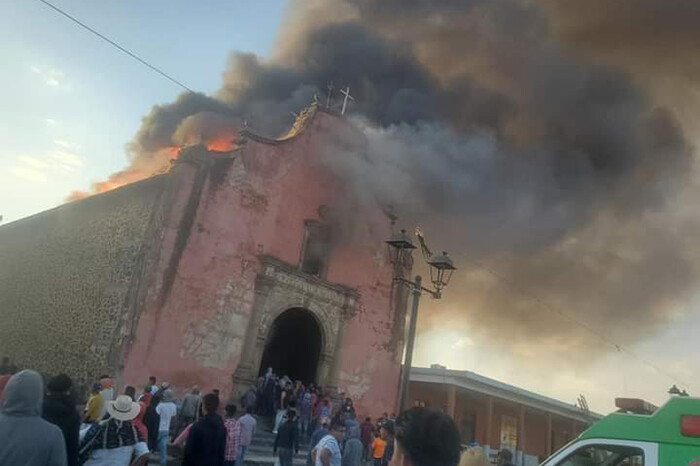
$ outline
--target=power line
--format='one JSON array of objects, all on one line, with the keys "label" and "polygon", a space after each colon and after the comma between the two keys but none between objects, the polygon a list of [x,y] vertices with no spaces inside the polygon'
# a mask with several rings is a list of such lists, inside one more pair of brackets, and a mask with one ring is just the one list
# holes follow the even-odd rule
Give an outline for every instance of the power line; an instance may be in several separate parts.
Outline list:
[{"label": "power line", "polygon": [[582,328],[605,343],[613,347],[620,353],[624,353],[668,378],[689,388],[691,385],[675,375],[661,368],[657,365],[649,361],[603,334],[591,326],[579,320],[556,306],[551,305],[547,301],[528,291],[521,288],[507,278],[490,268],[476,260],[466,258],[465,255],[460,255],[463,259],[488,273],[509,287],[509,288],[543,307],[545,309],[566,319]]},{"label": "power line", "polygon": [[176,79],[172,77],[160,69],[149,63],[134,53],[105,36],[97,31],[46,0],[37,0],[70,20],[108,43],[129,56],[167,79],[173,83],[190,92],[194,92],[193,90]]}]

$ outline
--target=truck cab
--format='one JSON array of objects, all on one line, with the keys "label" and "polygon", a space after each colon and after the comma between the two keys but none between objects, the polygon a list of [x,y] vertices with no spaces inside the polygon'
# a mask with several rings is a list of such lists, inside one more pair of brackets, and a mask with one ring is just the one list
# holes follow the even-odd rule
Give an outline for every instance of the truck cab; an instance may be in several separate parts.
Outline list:
[{"label": "truck cab", "polygon": [[561,449],[543,462],[540,466],[700,466],[700,398],[674,397],[659,409],[641,400],[627,399],[617,399],[616,404],[620,411],[607,416],[582,433],[579,437]]}]

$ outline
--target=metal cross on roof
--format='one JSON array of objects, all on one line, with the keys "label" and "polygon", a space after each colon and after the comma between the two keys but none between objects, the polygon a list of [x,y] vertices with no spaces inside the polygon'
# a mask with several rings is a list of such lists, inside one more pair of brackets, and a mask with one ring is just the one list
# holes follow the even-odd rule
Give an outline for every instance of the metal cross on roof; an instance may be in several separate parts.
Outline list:
[{"label": "metal cross on roof", "polygon": [[345,96],[344,99],[342,108],[341,113],[343,116],[345,112],[347,107],[348,100],[350,100],[355,101],[355,100],[350,94],[350,90],[349,86],[345,89],[341,89],[340,92]]},{"label": "metal cross on roof", "polygon": [[332,96],[332,92],[334,88],[333,82],[330,82],[327,86],[328,90],[326,106],[326,108],[330,108],[330,104]]}]

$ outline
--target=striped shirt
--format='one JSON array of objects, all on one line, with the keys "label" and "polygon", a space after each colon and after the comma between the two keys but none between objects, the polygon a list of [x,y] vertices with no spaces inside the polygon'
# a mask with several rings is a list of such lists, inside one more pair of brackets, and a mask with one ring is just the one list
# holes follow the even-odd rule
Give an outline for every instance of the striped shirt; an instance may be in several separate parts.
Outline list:
[{"label": "striped shirt", "polygon": [[241,432],[241,425],[235,418],[227,418],[224,423],[227,431],[226,443],[225,458],[226,461],[236,461],[240,444]]}]

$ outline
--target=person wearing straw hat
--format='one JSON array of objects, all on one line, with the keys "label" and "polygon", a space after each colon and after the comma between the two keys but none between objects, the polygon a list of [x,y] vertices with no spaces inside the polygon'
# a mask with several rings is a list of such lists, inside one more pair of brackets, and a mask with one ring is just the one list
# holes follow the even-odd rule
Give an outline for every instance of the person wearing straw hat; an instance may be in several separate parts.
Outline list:
[{"label": "person wearing straw hat", "polygon": [[140,405],[132,400],[128,395],[119,395],[116,400],[107,403],[107,412],[110,417],[106,420],[94,425],[81,435],[81,442],[79,454],[79,461],[86,466],[142,466],[147,464],[149,451],[144,439],[132,421],[136,418],[140,410]]}]

